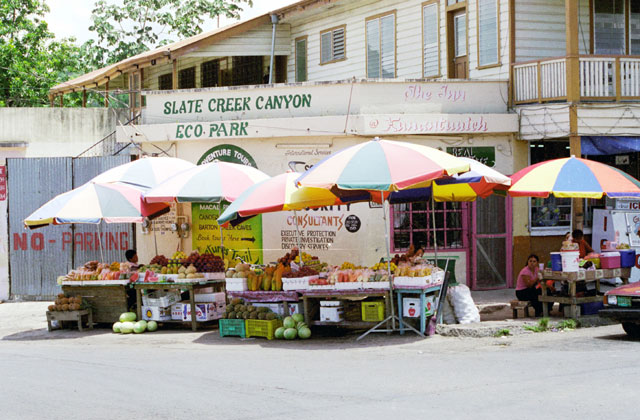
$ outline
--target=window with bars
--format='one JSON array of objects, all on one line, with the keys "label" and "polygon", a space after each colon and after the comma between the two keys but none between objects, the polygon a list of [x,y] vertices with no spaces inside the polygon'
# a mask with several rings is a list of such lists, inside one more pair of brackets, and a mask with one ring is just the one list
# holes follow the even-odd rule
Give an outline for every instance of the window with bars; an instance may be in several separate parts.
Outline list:
[{"label": "window with bars", "polygon": [[170,90],[173,88],[173,84],[172,73],[168,73],[166,74],[160,75],[158,79],[159,90]]},{"label": "window with bars", "polygon": [[219,78],[220,64],[219,60],[213,60],[202,63],[201,68],[201,87],[215,87],[219,85]]},{"label": "window with bars", "polygon": [[498,10],[498,0],[477,0],[477,6],[478,10],[477,14],[478,36],[478,65],[481,66],[489,65],[498,63],[498,51],[499,47],[498,38],[498,29],[499,25]]},{"label": "window with bars", "polygon": [[178,89],[188,89],[196,87],[195,81],[196,77],[196,67],[191,67],[186,69],[180,70],[178,73]]},{"label": "window with bars", "polygon": [[321,32],[320,36],[321,44],[321,57],[320,64],[325,64],[345,59],[345,48],[346,42],[345,35],[346,27],[344,24],[343,26],[331,29]]},{"label": "window with bars", "polygon": [[625,0],[593,0],[594,14],[594,23],[593,27],[594,33],[594,54],[625,54]]},{"label": "window with bars", "polygon": [[395,14],[393,13],[377,17],[366,20],[367,72],[367,78],[395,78],[395,72],[396,61],[395,52]]},{"label": "window with bars", "polygon": [[431,77],[438,76],[440,72],[439,67],[439,29],[438,6],[438,2],[435,1],[423,6],[423,77]]},{"label": "window with bars", "polygon": [[233,85],[240,85],[263,84],[263,56],[234,56],[232,62],[232,71]]},{"label": "window with bars", "polygon": [[[468,237],[467,221],[469,207],[468,203],[460,202],[435,203],[435,212],[431,212],[431,202],[417,202],[411,203],[395,204],[391,206],[392,234],[392,244],[393,252],[405,252],[412,243],[425,249],[434,249],[434,235],[438,249],[458,249],[467,247]],[[433,226],[433,217],[435,213],[435,236]]]},{"label": "window with bars", "polygon": [[302,82],[307,81],[307,36],[301,38],[295,39],[295,70],[296,74],[295,78],[296,82]]}]

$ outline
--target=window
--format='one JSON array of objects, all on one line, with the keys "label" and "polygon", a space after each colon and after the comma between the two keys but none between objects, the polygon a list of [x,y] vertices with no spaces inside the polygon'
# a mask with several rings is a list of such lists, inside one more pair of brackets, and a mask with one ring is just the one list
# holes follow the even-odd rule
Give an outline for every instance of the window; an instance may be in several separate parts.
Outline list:
[{"label": "window", "polygon": [[467,0],[447,0],[447,6],[451,6],[456,4],[459,3],[463,3]]},{"label": "window", "polygon": [[303,37],[295,40],[295,82],[302,82],[307,81],[307,37]]},{"label": "window", "polygon": [[325,31],[320,33],[321,47],[321,57],[320,64],[325,64],[345,59],[345,30],[346,26],[343,26]]},{"label": "window", "polygon": [[159,90],[170,90],[173,88],[173,84],[172,73],[166,73],[168,74],[160,75],[158,79]]},{"label": "window", "polygon": [[232,59],[232,71],[233,85],[246,85],[267,83],[263,79],[263,56],[234,56]]},{"label": "window", "polygon": [[629,47],[629,54],[634,55],[640,55],[640,1],[631,1],[630,6],[629,31],[630,44]]},{"label": "window", "polygon": [[[391,208],[391,212],[393,225],[392,230],[392,244],[393,252],[404,252],[411,243],[422,246],[426,249],[434,249],[433,223],[430,202],[414,202],[416,203],[394,204]],[[467,216],[468,204],[459,202],[447,202],[445,203],[435,203],[436,242],[439,249],[455,249],[465,247],[467,234],[464,221]]]},{"label": "window", "polygon": [[372,78],[395,78],[395,14],[391,13],[380,17],[372,18],[366,21],[367,68],[367,77]]},{"label": "window", "polygon": [[423,6],[423,77],[429,77],[438,76],[440,72],[439,67],[439,28],[438,5],[437,1]]},{"label": "window", "polygon": [[477,22],[478,30],[477,34],[478,38],[478,66],[484,66],[498,63],[499,37],[499,9],[497,0],[477,0]]},{"label": "window", "polygon": [[594,14],[594,54],[625,54],[625,11],[624,0],[593,0]]},{"label": "window", "polygon": [[467,55],[467,50],[466,19],[466,13],[459,13],[454,16],[455,45],[455,50],[454,51],[455,57],[462,57]]},{"label": "window", "polygon": [[195,74],[196,70],[195,67],[185,69],[178,71],[178,88],[183,89],[196,88],[195,81]]},{"label": "window", "polygon": [[201,65],[201,87],[215,87],[219,85],[219,78],[220,64],[219,60],[213,60],[205,62]]}]

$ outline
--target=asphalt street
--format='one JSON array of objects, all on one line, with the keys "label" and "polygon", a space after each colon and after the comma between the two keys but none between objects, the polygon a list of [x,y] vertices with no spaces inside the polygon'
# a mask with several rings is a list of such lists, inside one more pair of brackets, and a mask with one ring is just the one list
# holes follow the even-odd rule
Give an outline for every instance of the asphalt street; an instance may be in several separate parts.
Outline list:
[{"label": "asphalt street", "polygon": [[409,335],[372,335],[356,343],[356,335],[317,334],[308,341],[268,341],[264,339],[219,338],[217,329],[195,333],[183,328],[136,335],[117,335],[104,328],[92,332],[64,331],[46,332],[43,303],[13,303],[0,305],[0,413],[1,419],[165,419],[188,418],[217,419],[406,419],[415,418],[482,419],[509,418],[526,419],[559,418],[564,419],[637,418],[637,398],[640,369],[636,359],[640,343],[627,339],[619,325],[581,329],[565,332],[530,333],[502,338],[457,338],[436,336],[425,340]]}]

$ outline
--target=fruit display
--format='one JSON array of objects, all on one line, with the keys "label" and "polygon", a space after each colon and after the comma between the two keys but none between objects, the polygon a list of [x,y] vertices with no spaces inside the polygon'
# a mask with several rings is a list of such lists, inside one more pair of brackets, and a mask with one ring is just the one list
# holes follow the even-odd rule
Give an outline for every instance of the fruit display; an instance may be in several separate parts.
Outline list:
[{"label": "fruit display", "polygon": [[136,281],[137,277],[137,273],[131,271],[132,264],[128,262],[113,262],[109,264],[100,263],[96,261],[91,261],[78,268],[71,271],[60,280],[63,281],[84,281],[125,280]]},{"label": "fruit display", "polygon": [[86,306],[83,302],[82,297],[69,297],[62,293],[58,294],[53,305],[49,305],[47,309],[51,312],[58,311],[74,311],[83,309]]},{"label": "fruit display", "polygon": [[295,314],[291,316],[285,317],[283,321],[283,326],[276,329],[275,334],[275,339],[281,339],[292,340],[297,338],[306,339],[311,338],[311,331],[307,324],[304,322],[304,318],[302,314]]},{"label": "fruit display", "polygon": [[[387,271],[388,270],[388,266],[387,262],[380,262],[375,264],[372,268],[374,270],[383,270]],[[397,264],[392,261],[390,265],[390,269],[391,273],[395,273],[397,268]]]},{"label": "fruit display", "polygon": [[181,260],[182,266],[188,266],[192,265],[196,268],[198,272],[225,272],[225,264],[223,259],[216,255],[206,253],[204,254],[200,254],[196,251],[193,251],[188,257]]},{"label": "fruit display", "polygon": [[[194,265],[189,265],[186,269],[183,265],[178,270],[178,279],[191,279],[204,278],[203,274],[199,273],[198,272],[198,271]],[[165,274],[167,273],[162,273]]]},{"label": "fruit display", "polygon": [[282,257],[277,260],[277,262],[284,265],[285,266],[290,266],[291,262],[295,262],[296,259],[299,255],[299,249],[294,247],[291,251],[291,252],[287,253]]},{"label": "fruit display", "polygon": [[227,304],[225,312],[222,316],[223,319],[250,319],[269,320],[273,320],[278,318],[277,314],[273,313],[268,307],[260,307],[254,306],[248,303],[246,304],[242,299],[236,298],[238,299],[232,299],[230,303]]},{"label": "fruit display", "polygon": [[112,329],[114,333],[130,334],[133,333],[138,334],[142,333],[146,331],[156,331],[158,327],[156,321],[148,321],[142,320],[136,321],[136,314],[132,312],[127,312],[120,315],[119,321],[113,324]]},{"label": "fruit display", "polygon": [[287,278],[295,278],[311,276],[316,276],[320,273],[319,272],[312,268],[308,266],[304,266],[299,268],[299,270],[295,271],[288,271],[290,272],[283,273],[282,277]]}]

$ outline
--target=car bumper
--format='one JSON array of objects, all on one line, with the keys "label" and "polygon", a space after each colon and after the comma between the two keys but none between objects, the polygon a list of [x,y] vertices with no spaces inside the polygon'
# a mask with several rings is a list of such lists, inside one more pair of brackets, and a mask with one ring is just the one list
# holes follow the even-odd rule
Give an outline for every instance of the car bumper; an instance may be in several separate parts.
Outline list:
[{"label": "car bumper", "polygon": [[608,307],[604,309],[602,309],[598,312],[598,316],[613,319],[619,321],[640,321],[640,308],[614,308]]}]

